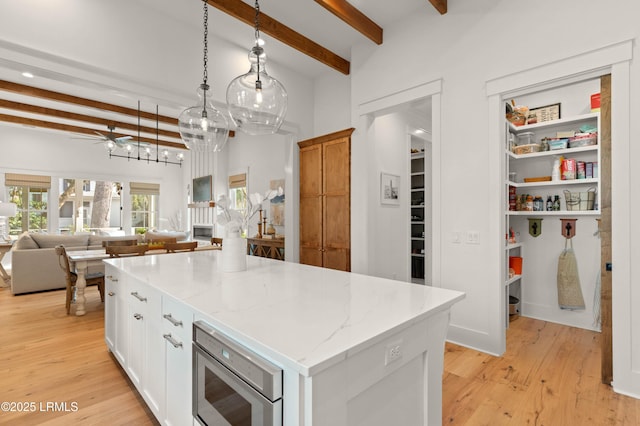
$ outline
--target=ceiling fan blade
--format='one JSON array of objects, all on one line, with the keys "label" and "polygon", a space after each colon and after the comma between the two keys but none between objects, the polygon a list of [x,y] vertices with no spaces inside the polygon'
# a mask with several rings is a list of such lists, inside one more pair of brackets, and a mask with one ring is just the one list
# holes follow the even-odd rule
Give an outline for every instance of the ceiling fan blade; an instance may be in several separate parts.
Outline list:
[{"label": "ceiling fan blade", "polygon": [[118,142],[123,142],[134,138],[131,136],[122,136],[124,137],[119,137],[115,138],[115,141]]}]

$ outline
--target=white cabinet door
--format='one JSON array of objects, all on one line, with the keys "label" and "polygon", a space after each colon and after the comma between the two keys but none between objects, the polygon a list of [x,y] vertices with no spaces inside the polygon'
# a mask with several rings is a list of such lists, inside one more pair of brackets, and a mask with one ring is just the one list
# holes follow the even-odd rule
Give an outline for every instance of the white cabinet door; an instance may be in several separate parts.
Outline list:
[{"label": "white cabinet door", "polygon": [[150,299],[149,309],[144,320],[145,328],[144,344],[146,352],[146,356],[144,361],[142,393],[149,406],[158,419],[162,419],[165,411],[164,403],[165,399],[165,379],[166,375],[165,354],[165,346],[162,334],[161,300],[157,294],[153,294]]},{"label": "white cabinet door", "polygon": [[158,419],[162,418],[163,412],[165,367],[164,362],[164,343],[160,333],[161,321],[161,302],[159,293],[147,285],[131,279],[128,286],[128,296],[129,346],[127,368],[129,376],[147,403],[149,407]]},{"label": "white cabinet door", "polygon": [[117,291],[116,284],[112,279],[113,275],[106,274],[105,281],[105,309],[104,313],[105,319],[105,341],[109,349],[113,353],[115,353],[116,343],[116,319]]},{"label": "white cabinet door", "polygon": [[143,323],[146,313],[144,306],[138,303],[134,303],[129,300],[128,310],[129,328],[129,347],[126,365],[129,377],[137,388],[140,390],[140,385],[142,377],[142,372],[146,351],[144,343],[145,336]]},{"label": "white cabinet door", "polygon": [[126,363],[129,331],[128,326],[126,291],[127,289],[125,277],[120,274],[117,269],[110,265],[106,265],[105,270],[105,340],[109,349],[114,355],[123,368],[126,368]]},{"label": "white cabinet door", "polygon": [[165,341],[166,355],[166,399],[165,424],[169,426],[177,426],[190,424],[193,418],[191,397],[192,393],[192,362],[191,339],[193,316],[192,311],[167,296],[163,296],[163,337]]},{"label": "white cabinet door", "polygon": [[123,275],[118,275],[112,274],[112,280],[114,285],[115,299],[114,307],[115,311],[114,315],[115,321],[115,349],[113,353],[123,368],[126,368],[128,354],[129,340],[129,324],[128,307],[126,277]]}]

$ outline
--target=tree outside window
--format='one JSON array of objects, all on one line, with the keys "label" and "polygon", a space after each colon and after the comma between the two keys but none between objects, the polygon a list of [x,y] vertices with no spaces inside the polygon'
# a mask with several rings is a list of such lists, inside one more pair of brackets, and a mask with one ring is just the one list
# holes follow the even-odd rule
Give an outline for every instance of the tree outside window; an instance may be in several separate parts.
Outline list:
[{"label": "tree outside window", "polygon": [[68,178],[60,180],[60,195],[58,200],[59,216],[59,225],[61,230],[76,231],[76,232],[107,228],[121,228],[120,194],[122,185],[118,182],[85,180]]}]

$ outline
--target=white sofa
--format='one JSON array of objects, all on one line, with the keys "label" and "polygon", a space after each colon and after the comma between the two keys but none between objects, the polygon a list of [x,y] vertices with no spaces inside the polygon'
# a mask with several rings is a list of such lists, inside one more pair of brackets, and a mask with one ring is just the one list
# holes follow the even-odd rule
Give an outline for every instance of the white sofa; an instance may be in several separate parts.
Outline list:
[{"label": "white sofa", "polygon": [[[104,240],[130,239],[132,236],[106,236],[82,234],[78,235],[51,234],[41,233],[23,233],[13,245],[12,252],[11,292],[15,295],[40,291],[66,288],[66,281],[64,273],[59,264],[59,259],[55,251],[56,246],[62,244],[68,250],[77,250],[100,249]],[[104,272],[104,268],[101,264],[88,272]]]}]

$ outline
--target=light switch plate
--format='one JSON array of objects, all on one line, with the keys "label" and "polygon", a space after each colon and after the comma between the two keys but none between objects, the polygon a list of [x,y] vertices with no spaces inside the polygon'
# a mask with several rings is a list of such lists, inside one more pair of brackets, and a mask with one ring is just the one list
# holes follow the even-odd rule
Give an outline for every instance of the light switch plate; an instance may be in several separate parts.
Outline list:
[{"label": "light switch plate", "polygon": [[466,242],[469,244],[479,244],[479,231],[468,231],[466,237]]}]

